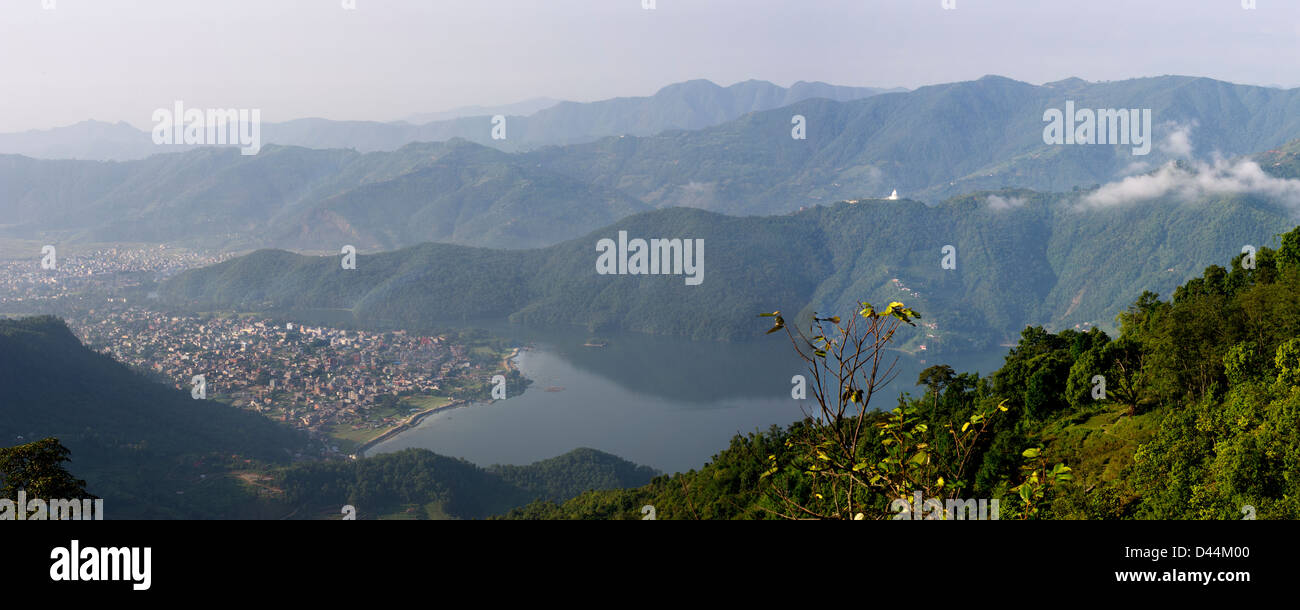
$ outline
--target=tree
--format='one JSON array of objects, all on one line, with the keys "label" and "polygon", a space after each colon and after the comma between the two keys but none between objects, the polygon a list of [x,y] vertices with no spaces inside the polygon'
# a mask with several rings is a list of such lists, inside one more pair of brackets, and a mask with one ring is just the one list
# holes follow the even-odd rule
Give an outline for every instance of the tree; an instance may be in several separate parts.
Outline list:
[{"label": "tree", "polygon": [[1284,271],[1288,271],[1300,269],[1300,231],[1293,229],[1290,231],[1281,235],[1281,244],[1276,253],[1277,266]]},{"label": "tree", "polygon": [[70,461],[70,451],[55,438],[51,437],[33,443],[0,449],[0,497],[16,501],[19,490],[26,490],[27,497],[49,499],[93,499],[96,497],[87,492],[84,480],[77,479],[63,467],[63,462]]},{"label": "tree", "polygon": [[[876,519],[888,515],[888,500],[912,498],[915,491],[932,501],[952,498],[967,485],[964,479],[978,440],[995,413],[1006,411],[1004,404],[985,405],[957,427],[953,421],[946,424],[942,434],[952,440],[936,446],[936,428],[917,414],[917,408],[900,399],[900,406],[885,415],[869,411],[872,398],[896,376],[897,356],[887,360],[885,350],[903,323],[914,326],[920,315],[896,301],[882,311],[863,301],[857,315],[820,317],[814,312],[808,332],[786,322],[779,311],[760,315],[775,318],[770,333],[784,330],[801,359],[808,365],[810,394],[817,402],[817,410],[808,413],[803,430],[787,439],[783,461],[769,454],[770,468],[762,474],[777,505],[770,512],[787,519]],[[952,375],[940,368],[930,371],[929,379],[949,383]]]},{"label": "tree", "polygon": [[1278,383],[1291,387],[1300,386],[1300,337],[1283,343],[1277,348],[1274,362],[1276,367]]},{"label": "tree", "polygon": [[951,366],[947,365],[934,365],[923,370],[918,376],[917,385],[924,385],[928,387],[933,397],[933,402],[931,412],[932,418],[937,408],[938,400],[941,392],[946,386],[952,382],[955,377],[955,373]]},{"label": "tree", "polygon": [[1136,414],[1146,386],[1146,377],[1148,373],[1146,363],[1146,353],[1138,342],[1127,336],[1122,337],[1105,345],[1102,349],[1102,360],[1109,367],[1110,375],[1115,381],[1110,391],[1120,403],[1129,407],[1128,414],[1131,416]]}]

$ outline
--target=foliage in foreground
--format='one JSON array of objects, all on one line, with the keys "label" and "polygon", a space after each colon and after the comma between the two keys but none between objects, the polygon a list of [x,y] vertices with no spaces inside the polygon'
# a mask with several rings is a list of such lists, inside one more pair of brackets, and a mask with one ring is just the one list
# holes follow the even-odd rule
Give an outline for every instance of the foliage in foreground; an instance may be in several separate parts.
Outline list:
[{"label": "foliage in foreground", "polygon": [[[510,512],[509,518],[638,519],[643,506],[652,505],[657,519],[737,518],[836,517],[890,518],[890,503],[905,492],[918,490],[938,499],[947,496],[1000,499],[1003,518],[1176,519],[1300,519],[1300,244],[1299,227],[1282,236],[1280,247],[1234,258],[1230,270],[1216,265],[1177,289],[1168,302],[1148,291],[1118,317],[1121,332],[1115,340],[1098,330],[1050,332],[1042,327],[1027,327],[999,370],[985,378],[936,365],[921,374],[922,396],[903,395],[894,411],[841,410],[844,404],[855,405],[865,387],[832,383],[818,412],[790,426],[736,437],[702,469],[658,478],[641,488],[588,493],[561,504],[540,502]],[[824,444],[843,430],[877,430],[879,440],[855,445]],[[978,438],[936,434],[923,442],[915,435],[980,426]],[[810,339],[819,350],[829,340],[823,332]]]}]

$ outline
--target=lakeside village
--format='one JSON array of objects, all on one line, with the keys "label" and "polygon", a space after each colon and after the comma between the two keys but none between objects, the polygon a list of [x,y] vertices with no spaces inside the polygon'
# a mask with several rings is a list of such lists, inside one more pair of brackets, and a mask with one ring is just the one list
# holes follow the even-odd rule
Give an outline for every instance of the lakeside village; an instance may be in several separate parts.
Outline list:
[{"label": "lakeside village", "polygon": [[254,412],[307,432],[319,443],[322,457],[353,455],[437,409],[453,407],[470,400],[488,400],[493,375],[506,375],[512,394],[526,383],[511,366],[508,350],[484,333],[466,332],[433,336],[414,335],[405,331],[375,332],[296,324],[252,315],[183,315],[153,311],[147,293],[151,286],[184,270],[218,263],[232,255],[163,246],[109,245],[60,254],[52,268],[43,268],[40,250],[0,262],[0,315],[19,316],[38,312],[58,315],[87,347],[110,356],[151,379],[190,393],[193,377],[203,374],[206,398]]},{"label": "lakeside village", "polygon": [[490,346],[486,340],[460,340],[447,336],[418,336],[405,331],[373,332],[275,322],[254,316],[178,316],[134,307],[68,321],[73,331],[88,347],[109,355],[140,372],[187,392],[194,377],[203,374],[206,398],[249,410],[304,431],[323,444],[326,455],[354,455],[372,443],[436,410],[456,406],[472,399],[488,398],[489,380],[509,365],[510,355]]}]

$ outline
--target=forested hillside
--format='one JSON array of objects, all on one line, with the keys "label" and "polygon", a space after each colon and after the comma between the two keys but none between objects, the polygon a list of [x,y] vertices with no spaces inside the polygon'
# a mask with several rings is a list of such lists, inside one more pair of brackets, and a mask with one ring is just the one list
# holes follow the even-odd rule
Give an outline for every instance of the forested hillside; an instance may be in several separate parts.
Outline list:
[{"label": "forested hillside", "polygon": [[[583,325],[594,331],[617,329],[707,339],[740,340],[761,333],[750,312],[776,307],[789,311],[827,310],[866,294],[909,302],[929,313],[926,331],[907,338],[904,345],[938,351],[988,347],[1014,341],[1025,324],[1041,324],[1055,329],[1110,325],[1135,291],[1168,292],[1207,265],[1241,251],[1245,245],[1263,246],[1294,225],[1290,211],[1269,197],[1248,195],[1207,195],[1188,202],[1172,196],[1150,201],[1104,207],[1082,207],[1080,194],[1043,194],[1025,190],[967,195],[932,207],[910,200],[872,200],[815,207],[795,214],[771,217],[729,217],[692,209],[660,210],[633,216],[582,238],[540,250],[504,251],[431,244],[359,258],[356,269],[342,269],[338,257],[304,257],[281,251],[263,251],[179,276],[161,287],[163,299],[180,307],[345,313],[359,321],[378,320],[420,325],[443,320],[495,319],[537,325]],[[686,286],[682,275],[598,275],[596,241],[616,237],[619,230],[634,238],[703,238],[705,247],[703,284]],[[943,268],[944,246],[955,248],[954,269]]]},{"label": "forested hillside", "polygon": [[512,248],[549,245],[650,207],[610,188],[590,185],[481,145],[455,140],[447,143],[413,144],[392,152],[362,154],[352,150],[321,150],[267,145],[257,156],[241,156],[238,150],[209,148],[124,163],[77,161],[40,161],[24,157],[0,155],[0,212],[7,220],[0,235],[31,240],[39,235],[58,241],[134,241],[189,244],[207,248],[238,249],[272,244],[312,251],[337,251],[346,243],[361,249],[394,248],[432,240]]},{"label": "forested hillside", "polygon": [[[1300,519],[1300,369],[1300,231],[1285,234],[1278,249],[1262,248],[1253,263],[1239,254],[1226,268],[1215,264],[1165,298],[1146,292],[1118,315],[1123,329],[1113,338],[1099,331],[1050,333],[1038,327],[1027,328],[999,371],[982,378],[936,365],[917,379],[918,395],[865,416],[873,440],[862,443],[854,470],[890,476],[896,438],[919,453],[906,463],[916,472],[934,472],[929,466],[963,464],[960,477],[912,477],[903,489],[925,489],[927,498],[999,498],[1002,518],[1111,519]],[[808,420],[737,438],[701,470],[659,478],[641,488],[589,493],[564,503],[538,502],[508,514],[513,518],[641,519],[643,505],[653,505],[659,519],[732,518],[780,518],[789,498],[815,510],[833,510],[818,457],[808,458],[806,441],[822,439]],[[852,507],[866,518],[892,518],[892,494],[875,478]],[[1098,376],[1104,378],[1104,392],[1098,393]]]},{"label": "forested hillside", "polygon": [[495,466],[485,469],[464,460],[445,457],[426,450],[409,449],[400,452],[344,462],[323,462],[299,464],[278,474],[278,482],[284,489],[283,503],[296,509],[298,517],[330,516],[337,519],[343,505],[352,505],[358,510],[358,518],[483,518],[536,500],[561,501],[587,491],[645,485],[657,472],[593,449],[578,449],[557,457],[527,465]]}]

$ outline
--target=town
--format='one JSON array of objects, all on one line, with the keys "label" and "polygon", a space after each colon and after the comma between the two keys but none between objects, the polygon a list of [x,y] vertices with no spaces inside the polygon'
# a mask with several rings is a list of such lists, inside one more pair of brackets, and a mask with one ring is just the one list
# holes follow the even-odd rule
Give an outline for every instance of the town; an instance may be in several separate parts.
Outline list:
[{"label": "town", "polygon": [[324,442],[330,453],[348,453],[408,421],[412,414],[448,407],[472,396],[500,369],[503,357],[490,347],[451,341],[447,336],[417,336],[402,330],[374,332],[276,322],[255,316],[181,316],[131,307],[81,319],[69,319],[69,325],[84,344],[160,381],[189,392],[195,376],[202,376],[206,398],[258,413],[303,430]]}]

